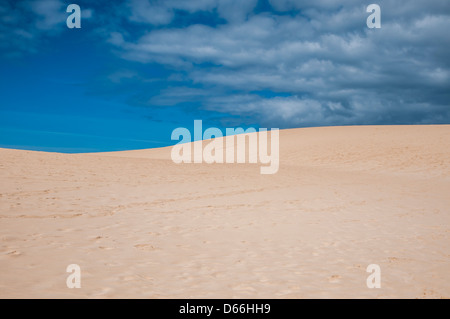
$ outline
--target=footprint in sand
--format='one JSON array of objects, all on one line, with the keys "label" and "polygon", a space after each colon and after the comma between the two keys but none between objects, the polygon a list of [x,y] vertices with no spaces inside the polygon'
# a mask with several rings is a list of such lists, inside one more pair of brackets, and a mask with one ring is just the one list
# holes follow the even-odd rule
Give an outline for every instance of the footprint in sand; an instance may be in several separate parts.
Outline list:
[{"label": "footprint in sand", "polygon": [[14,250],[9,252],[5,255],[7,255],[12,257],[16,257],[22,255],[22,253],[18,251]]},{"label": "footprint in sand", "polygon": [[340,282],[340,279],[343,278],[339,275],[333,275],[327,280],[331,283],[336,283]]},{"label": "footprint in sand", "polygon": [[152,245],[148,244],[136,244],[138,245],[134,245],[134,247],[140,250],[148,251],[152,251],[158,249]]},{"label": "footprint in sand", "polygon": [[115,248],[110,247],[100,246],[97,248],[104,250],[112,250]]}]

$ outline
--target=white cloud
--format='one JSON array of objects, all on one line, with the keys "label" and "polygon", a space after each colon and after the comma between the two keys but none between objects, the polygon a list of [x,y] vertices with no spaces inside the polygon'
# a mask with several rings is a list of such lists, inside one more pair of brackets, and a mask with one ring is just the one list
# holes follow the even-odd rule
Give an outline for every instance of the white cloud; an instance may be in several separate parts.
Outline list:
[{"label": "white cloud", "polygon": [[[355,0],[342,7],[336,0],[306,1],[272,0],[272,5],[279,11],[300,9],[295,15],[261,14],[250,14],[256,3],[252,2],[245,6],[239,5],[240,11],[232,11],[239,6],[231,1],[199,1],[183,9],[188,11],[216,9],[229,22],[214,27],[196,24],[183,28],[165,28],[152,30],[135,41],[116,41],[117,47],[121,49],[124,58],[144,63],[153,62],[161,63],[178,70],[183,69],[189,80],[208,89],[208,94],[199,89],[169,88],[151,101],[171,105],[185,101],[198,101],[205,109],[245,116],[252,114],[261,122],[276,123],[286,126],[365,123],[415,121],[426,122],[449,116],[447,96],[449,91],[450,47],[449,38],[446,34],[450,28],[450,20],[440,1],[428,8],[427,1],[408,2],[392,1],[385,5],[389,10],[403,12],[404,16],[397,19],[392,12],[382,15],[382,29],[369,31],[365,23],[367,16],[364,5]],[[275,92],[275,96],[264,97],[250,92],[263,90]],[[171,8],[183,8],[178,1],[169,1]],[[277,96],[277,91],[292,96]],[[205,67],[205,63],[213,64]]]},{"label": "white cloud", "polygon": [[173,12],[168,8],[164,5],[164,1],[151,2],[147,0],[131,0],[129,5],[131,12],[130,20],[136,22],[147,23],[155,25],[168,24],[172,20],[173,16]]},{"label": "white cloud", "polygon": [[30,3],[31,10],[35,13],[38,17],[36,21],[36,28],[44,30],[50,30],[57,25],[62,23],[66,20],[66,16],[65,9],[63,2],[56,0],[42,0],[40,1],[34,1]]}]

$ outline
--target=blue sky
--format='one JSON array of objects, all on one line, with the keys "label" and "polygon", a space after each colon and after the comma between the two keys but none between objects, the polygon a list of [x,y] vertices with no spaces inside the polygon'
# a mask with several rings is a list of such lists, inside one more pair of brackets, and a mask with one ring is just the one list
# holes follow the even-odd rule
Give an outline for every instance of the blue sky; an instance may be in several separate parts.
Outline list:
[{"label": "blue sky", "polygon": [[[203,119],[203,126],[230,127],[270,127],[282,128],[339,125],[401,124],[450,124],[450,3],[446,0],[424,1],[393,1],[273,0],[176,0],[84,1],[38,0],[34,1],[1,1],[0,9],[0,147],[67,152],[107,151],[158,147],[177,143],[170,140],[172,130],[180,126],[192,128],[194,119]],[[82,13],[82,29],[68,29],[66,25],[66,8],[71,2],[80,5]],[[365,10],[370,3],[378,3],[381,8],[382,29],[369,29],[366,24],[368,14]]]}]

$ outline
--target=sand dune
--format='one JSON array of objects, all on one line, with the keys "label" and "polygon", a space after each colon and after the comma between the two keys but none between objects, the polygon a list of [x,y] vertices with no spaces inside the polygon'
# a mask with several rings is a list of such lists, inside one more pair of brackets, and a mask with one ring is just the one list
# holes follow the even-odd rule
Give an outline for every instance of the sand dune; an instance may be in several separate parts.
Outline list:
[{"label": "sand dune", "polygon": [[[376,126],[311,128],[280,131],[280,168],[276,175],[260,175],[259,164],[174,164],[170,158],[170,148],[94,154],[66,154],[0,149],[0,298],[34,297],[79,298],[322,298],[450,298],[450,125],[437,126]],[[378,264],[381,268],[381,289],[369,289],[366,285],[368,264]],[[68,289],[66,267],[70,264],[81,265],[81,289]]]}]

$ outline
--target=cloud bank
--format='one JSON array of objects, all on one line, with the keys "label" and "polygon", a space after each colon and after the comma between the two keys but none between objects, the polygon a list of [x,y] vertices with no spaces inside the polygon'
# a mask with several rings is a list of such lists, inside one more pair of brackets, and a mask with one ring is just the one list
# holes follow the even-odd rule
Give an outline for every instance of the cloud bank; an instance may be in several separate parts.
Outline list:
[{"label": "cloud bank", "polygon": [[[93,7],[99,23],[93,31],[116,56],[118,60],[133,63],[134,69],[121,70],[109,75],[110,84],[120,86],[121,81],[116,74],[137,74],[141,66],[157,64],[163,66],[171,74],[163,80],[163,88],[157,92],[146,93],[153,82],[143,76],[124,76],[139,82],[135,87],[139,91],[133,100],[146,107],[189,107],[224,115],[269,127],[288,127],[365,124],[407,124],[450,123],[450,6],[448,0],[377,1],[381,8],[381,29],[368,29],[366,7],[373,2],[321,0],[317,1],[273,0],[260,1],[216,0],[167,0],[163,1],[131,0],[124,3],[110,6],[108,10]],[[58,6],[58,0],[48,0],[30,8],[36,13],[34,33],[38,33],[60,22],[52,13]],[[35,36],[30,30],[17,28],[13,31],[25,38]],[[10,15],[8,26],[18,25]],[[1,10],[11,10],[2,5]],[[99,21],[109,21],[106,26]]]}]

